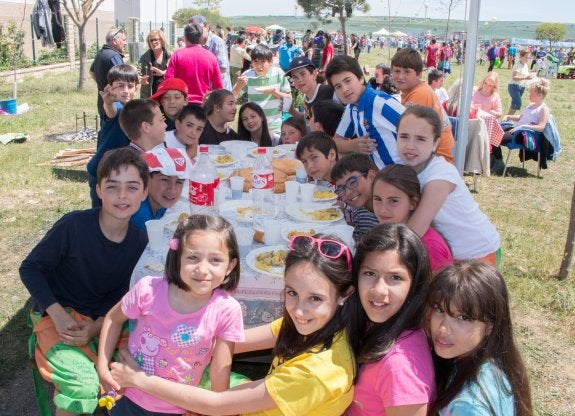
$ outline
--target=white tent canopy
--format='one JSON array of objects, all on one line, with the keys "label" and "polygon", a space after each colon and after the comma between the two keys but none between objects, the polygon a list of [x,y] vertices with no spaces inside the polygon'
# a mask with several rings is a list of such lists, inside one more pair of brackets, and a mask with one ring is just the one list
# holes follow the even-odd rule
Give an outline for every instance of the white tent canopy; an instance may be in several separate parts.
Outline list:
[{"label": "white tent canopy", "polygon": [[383,28],[378,31],[374,32],[373,31],[373,35],[381,35],[385,36],[389,35],[389,31],[384,28]]},{"label": "white tent canopy", "polygon": [[393,32],[392,35],[394,36],[401,37],[405,37],[409,36],[405,33],[398,30],[398,31]]},{"label": "white tent canopy", "polygon": [[283,27],[276,24],[273,25],[265,27],[266,30],[270,31],[274,31],[279,30],[283,31],[287,30]]}]

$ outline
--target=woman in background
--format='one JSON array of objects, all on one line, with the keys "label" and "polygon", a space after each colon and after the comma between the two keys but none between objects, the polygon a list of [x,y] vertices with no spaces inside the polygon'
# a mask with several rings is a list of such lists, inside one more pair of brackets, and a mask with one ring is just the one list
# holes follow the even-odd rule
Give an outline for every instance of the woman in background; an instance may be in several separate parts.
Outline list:
[{"label": "woman in background", "polygon": [[159,85],[164,79],[165,74],[170,56],[166,49],[166,40],[163,30],[151,30],[147,37],[147,43],[149,48],[140,58],[139,63],[141,75],[147,77],[147,84],[142,82],[140,93],[140,98],[144,99],[148,98],[156,92]]}]

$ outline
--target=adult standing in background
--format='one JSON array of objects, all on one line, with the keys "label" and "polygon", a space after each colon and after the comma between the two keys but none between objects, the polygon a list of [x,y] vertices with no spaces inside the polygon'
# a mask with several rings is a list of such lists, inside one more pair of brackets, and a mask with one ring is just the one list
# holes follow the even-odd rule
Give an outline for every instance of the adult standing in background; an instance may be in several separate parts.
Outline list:
[{"label": "adult standing in background", "polygon": [[250,54],[246,51],[245,40],[245,36],[238,36],[235,41],[230,50],[230,56],[229,60],[230,68],[230,76],[232,85],[235,85],[237,81],[239,75],[243,72],[244,62],[251,62],[251,58]]},{"label": "adult standing in background", "polygon": [[426,47],[425,52],[425,62],[426,68],[437,68],[437,59],[439,48],[436,39],[431,39],[430,44]]},{"label": "adult standing in background", "polygon": [[232,90],[232,85],[229,72],[230,68],[227,48],[224,40],[211,31],[208,21],[204,16],[198,15],[190,17],[189,23],[194,23],[200,25],[203,30],[201,44],[214,55],[217,59],[221,74],[222,83],[224,89]]},{"label": "adult standing in background", "polygon": [[516,111],[521,110],[522,104],[522,96],[529,80],[534,78],[535,74],[530,72],[528,63],[531,55],[529,49],[522,49],[519,53],[519,58],[513,66],[511,80],[508,86],[508,91],[511,98],[511,102],[509,110],[507,114],[512,116]]},{"label": "adult standing in background", "polygon": [[171,56],[165,76],[165,80],[174,77],[182,79],[188,85],[188,103],[194,103],[201,104],[205,95],[212,90],[223,88],[222,78],[218,62],[215,56],[209,51],[203,48],[200,43],[203,33],[203,26],[193,23],[187,25],[184,29],[184,40],[187,47],[176,50]]},{"label": "adult standing in background", "polygon": [[325,73],[325,71],[329,63],[330,63],[334,56],[334,48],[331,41],[331,36],[327,32],[323,34],[324,40],[324,45],[325,45],[323,50],[321,66],[321,73]]},{"label": "adult standing in background", "polygon": [[139,63],[141,72],[143,76],[148,76],[147,80],[147,84],[142,83],[140,91],[140,98],[145,99],[156,93],[158,86],[164,79],[165,74],[170,56],[166,49],[166,40],[163,30],[153,30],[148,33],[147,42],[149,48],[140,58]]},{"label": "adult standing in background", "polygon": [[302,49],[298,46],[294,44],[293,36],[288,34],[285,38],[285,42],[280,45],[278,49],[278,54],[279,66],[284,72],[288,71],[290,64],[294,58],[298,56],[303,55]]},{"label": "adult standing in background", "polygon": [[103,100],[99,93],[104,90],[105,86],[108,84],[107,75],[110,69],[114,66],[119,64],[123,64],[123,53],[126,43],[126,36],[122,28],[111,27],[106,34],[106,43],[95,56],[90,68],[90,74],[96,83],[98,90],[97,108],[101,119],[105,116],[103,105]]}]

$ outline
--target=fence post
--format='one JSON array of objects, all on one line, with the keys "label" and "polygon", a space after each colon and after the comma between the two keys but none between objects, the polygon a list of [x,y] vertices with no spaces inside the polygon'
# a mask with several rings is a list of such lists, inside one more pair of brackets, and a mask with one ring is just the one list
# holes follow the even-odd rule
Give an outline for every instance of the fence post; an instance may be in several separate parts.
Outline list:
[{"label": "fence post", "polygon": [[37,64],[36,59],[35,42],[34,38],[35,34],[33,20],[33,15],[30,15],[31,32],[31,37],[32,55],[32,59],[33,65],[36,65]]},{"label": "fence post", "polygon": [[99,46],[99,19],[97,16],[95,20],[96,38],[96,51],[99,51],[100,47]]},{"label": "fence post", "polygon": [[76,61],[75,56],[75,44],[74,25],[69,17],[65,15],[64,18],[64,24],[66,32],[66,37],[68,56],[68,60],[71,69],[74,69]]}]

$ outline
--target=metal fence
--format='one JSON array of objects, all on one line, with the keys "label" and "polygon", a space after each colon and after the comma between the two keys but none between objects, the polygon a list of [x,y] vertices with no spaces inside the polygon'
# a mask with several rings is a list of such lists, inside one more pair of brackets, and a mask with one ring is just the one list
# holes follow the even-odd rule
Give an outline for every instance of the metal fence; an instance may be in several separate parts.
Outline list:
[{"label": "metal fence", "polygon": [[[131,19],[127,22],[119,22],[113,18],[113,13],[97,11],[85,26],[85,38],[88,51],[94,54],[105,42],[105,37],[108,30],[112,26],[125,28],[128,40],[128,44],[125,50],[126,61],[135,62],[147,48],[145,41],[147,35],[151,30],[164,28],[168,45],[171,49],[176,42],[176,28],[174,22],[141,22],[137,19]],[[0,3],[0,24],[6,29],[11,22],[16,22],[17,27],[25,32],[24,39],[24,55],[31,60],[34,65],[38,64],[38,60],[41,54],[54,50],[55,46],[43,46],[41,40],[37,38],[34,32],[32,22],[32,9],[30,5],[14,3]],[[68,16],[64,15],[64,27],[67,39],[68,57],[69,61],[76,60],[75,55],[78,50],[79,41],[77,28]]]}]

